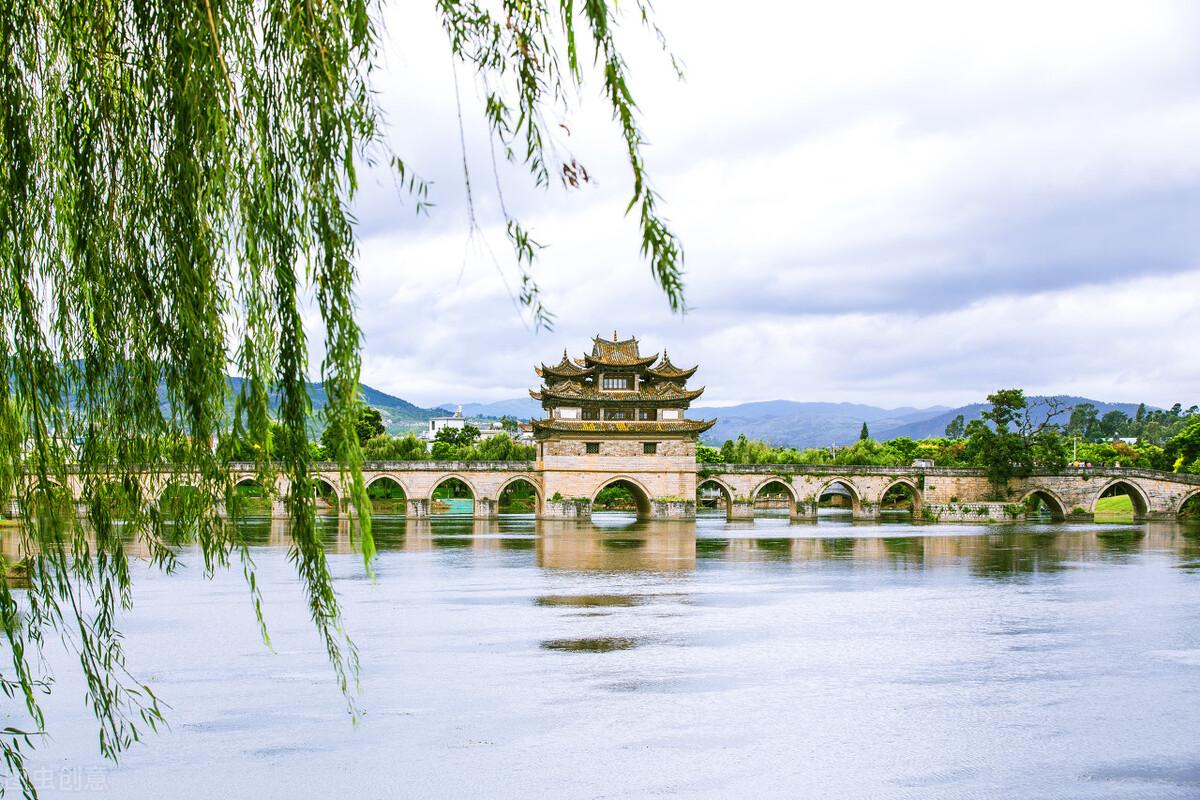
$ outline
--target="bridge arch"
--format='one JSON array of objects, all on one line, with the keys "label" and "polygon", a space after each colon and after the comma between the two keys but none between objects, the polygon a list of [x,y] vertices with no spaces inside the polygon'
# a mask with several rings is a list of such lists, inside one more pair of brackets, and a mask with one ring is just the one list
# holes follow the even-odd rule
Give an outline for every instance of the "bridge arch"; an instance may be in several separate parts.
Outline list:
[{"label": "bridge arch", "polygon": [[630,492],[634,499],[637,509],[637,514],[640,519],[649,518],[652,513],[650,498],[650,494],[642,483],[627,475],[622,474],[606,479],[600,484],[591,497],[591,503],[594,507],[596,499],[604,489],[617,484],[623,484]]},{"label": "bridge arch", "polygon": [[435,495],[440,487],[452,481],[455,481],[463,485],[471,495],[472,505],[472,514],[477,507],[480,498],[480,494],[476,486],[462,474],[458,473],[449,473],[438,478],[429,491],[428,500],[431,513],[434,506],[435,499]]},{"label": "bridge arch", "polygon": [[[543,507],[541,486],[531,477],[526,475],[514,475],[504,481],[496,492],[497,513],[501,513],[500,508],[506,504],[509,508],[508,513],[530,513],[541,514]],[[533,508],[528,511],[521,509],[514,511],[511,503],[505,504],[504,498],[506,491],[520,484],[526,484],[532,489],[534,496]]]},{"label": "bridge arch", "polygon": [[161,482],[148,486],[150,493],[150,499],[152,503],[157,504],[171,491],[186,488],[194,490],[198,490],[197,482],[194,477],[182,476],[171,476]]},{"label": "bridge arch", "polygon": [[1035,487],[1026,493],[1022,498],[1021,502],[1028,507],[1031,500],[1040,500],[1049,509],[1051,518],[1057,521],[1066,518],[1068,510],[1066,505],[1058,495],[1051,490],[1040,487]]},{"label": "bridge arch", "polygon": [[404,493],[406,497],[411,494],[410,489],[402,478],[397,474],[389,472],[381,472],[373,475],[365,481],[365,488],[370,489],[372,485],[382,480],[389,480],[398,486]]},{"label": "bridge arch", "polygon": [[26,482],[24,487],[14,486],[12,495],[8,499],[14,503],[22,516],[28,517],[51,512],[63,512],[73,509],[74,504],[79,501],[79,495],[75,487],[70,481],[65,485],[51,477],[39,477]]},{"label": "bridge arch", "polygon": [[789,511],[789,516],[794,519],[797,514],[797,504],[798,500],[795,489],[789,481],[779,477],[771,476],[760,482],[751,492],[751,500],[752,504],[757,503],[760,495],[768,488],[777,486],[783,489],[788,499]]},{"label": "bridge arch", "polygon": [[369,504],[373,513],[388,514],[404,514],[407,509],[407,501],[410,496],[410,492],[398,475],[384,472],[372,476],[364,483]]},{"label": "bridge arch", "polygon": [[187,478],[172,478],[159,486],[151,502],[158,512],[169,517],[185,516],[189,513],[196,511],[203,507],[204,501],[195,482]]},{"label": "bridge arch", "polygon": [[343,507],[343,500],[341,491],[335,482],[320,475],[313,476],[313,485],[314,495],[318,498],[328,502],[331,496],[335,513],[340,513]]},{"label": "bridge arch", "polygon": [[710,485],[718,490],[720,496],[725,504],[725,512],[727,515],[732,513],[733,505],[734,491],[727,483],[715,477],[697,478],[697,510],[701,507],[702,501],[701,492],[705,487]]},{"label": "bridge arch", "polygon": [[1196,513],[1200,513],[1200,489],[1196,489],[1183,497],[1175,510],[1176,515],[1182,515],[1189,510],[1189,505],[1194,509]]},{"label": "bridge arch", "polygon": [[921,514],[923,503],[924,502],[922,492],[914,480],[906,478],[897,478],[884,487],[880,494],[877,502],[882,509],[885,499],[892,490],[899,487],[903,487],[911,495],[912,511],[914,519],[919,519]]},{"label": "bridge arch", "polygon": [[231,476],[231,482],[229,491],[230,495],[226,499],[226,509],[232,513],[236,510],[232,507],[246,502],[257,503],[265,502],[271,493],[271,488],[263,484],[257,475],[250,473],[236,473]]},{"label": "bridge arch", "polygon": [[852,512],[856,517],[861,511],[861,495],[858,488],[851,479],[841,476],[832,478],[826,482],[816,494],[816,499],[819,504],[822,497],[831,494],[839,494],[829,491],[836,486],[840,486],[845,489],[850,498]]},{"label": "bridge arch", "polygon": [[[1114,478],[1107,483],[1094,497],[1089,507],[1089,511],[1095,513],[1099,501],[1102,497],[1123,493],[1129,497],[1132,504],[1135,517],[1143,517],[1148,514],[1150,502],[1145,492],[1140,485],[1133,481],[1125,478]],[[1124,492],[1113,491],[1118,489]]]}]

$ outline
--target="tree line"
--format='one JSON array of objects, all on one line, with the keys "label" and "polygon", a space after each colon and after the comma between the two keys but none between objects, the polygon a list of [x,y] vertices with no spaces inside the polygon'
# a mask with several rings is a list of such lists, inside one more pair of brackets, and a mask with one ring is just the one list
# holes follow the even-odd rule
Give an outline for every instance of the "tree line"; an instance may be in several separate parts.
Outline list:
[{"label": "tree line", "polygon": [[990,407],[977,419],[966,422],[960,414],[946,427],[945,436],[916,440],[903,436],[880,442],[871,438],[865,422],[859,440],[842,448],[781,448],[742,436],[724,442],[720,448],[701,445],[696,452],[700,463],[775,464],[815,464],[905,466],[925,458],[939,466],[984,468],[994,483],[1002,484],[1010,478],[1026,476],[1036,469],[1060,470],[1073,463],[1083,466],[1121,466],[1200,474],[1200,408],[1147,409],[1143,403],[1133,418],[1117,410],[1101,415],[1090,402],[1070,406],[1055,398],[1028,399],[1022,389],[1002,389],[988,396]]},{"label": "tree line", "polygon": [[[431,448],[411,432],[401,436],[394,436],[387,433],[379,410],[361,402],[355,412],[354,430],[365,461],[527,461],[535,459],[536,447],[515,442],[513,436],[517,429],[517,421],[509,416],[500,419],[504,432],[484,439],[478,427],[466,423],[462,428],[443,428],[437,432]],[[292,456],[296,448],[283,425],[272,421],[262,442],[253,442],[246,438],[234,438],[227,442],[228,451],[224,455],[231,461],[259,462],[265,458],[287,458]],[[307,449],[309,458],[315,461],[334,460],[335,445],[327,428],[318,438],[306,438],[299,446]]]}]

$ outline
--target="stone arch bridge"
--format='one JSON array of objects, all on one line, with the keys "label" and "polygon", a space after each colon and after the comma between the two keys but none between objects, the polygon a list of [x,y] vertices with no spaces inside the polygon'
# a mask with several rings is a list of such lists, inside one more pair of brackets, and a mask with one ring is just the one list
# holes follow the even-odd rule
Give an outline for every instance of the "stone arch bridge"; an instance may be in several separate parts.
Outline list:
[{"label": "stone arch bridge", "polygon": [[[587,518],[597,495],[605,487],[619,483],[629,489],[636,499],[640,519],[694,519],[698,486],[721,498],[729,519],[751,519],[765,497],[786,505],[793,520],[815,520],[819,498],[830,493],[847,497],[854,519],[878,519],[885,495],[898,486],[910,497],[915,516],[930,522],[1016,519],[1024,516],[1026,500],[1037,498],[1055,519],[1088,520],[1094,515],[1099,498],[1112,494],[1128,494],[1137,519],[1175,518],[1189,502],[1200,503],[1200,476],[1124,468],[1072,469],[1011,480],[1000,498],[983,471],[973,469],[863,466],[706,464],[662,470],[649,460],[640,464],[622,463],[617,470],[598,467],[572,470],[565,483],[563,473],[545,469],[541,462],[365,462],[363,475],[368,486],[387,479],[404,493],[406,515],[412,518],[430,517],[435,490],[453,478],[465,485],[473,497],[474,516],[487,519],[498,515],[500,495],[510,486],[524,481],[536,494],[536,515],[551,519]],[[318,464],[317,479],[336,510],[346,510],[345,492],[336,464]],[[164,472],[148,472],[141,478],[142,490],[152,498],[159,498],[169,485],[187,484],[186,477]],[[238,484],[257,482],[254,464],[233,464],[233,476]],[[271,489],[274,513],[281,515],[289,487],[281,478]],[[571,496],[564,497],[560,490],[546,497],[547,485],[570,487]],[[69,489],[77,501],[82,495],[82,486],[72,479]]]},{"label": "stone arch bridge", "polygon": [[832,494],[848,495],[854,519],[878,519],[886,494],[898,486],[910,497],[914,513],[929,521],[959,521],[1014,519],[1024,517],[1026,500],[1038,499],[1054,519],[1088,520],[1094,516],[1100,498],[1115,494],[1129,495],[1136,519],[1175,518],[1192,500],[1200,500],[1200,476],[1124,468],[1069,468],[1059,472],[1042,472],[1009,481],[1000,497],[982,469],[816,465],[749,465],[717,464],[699,466],[697,486],[718,488],[731,519],[752,518],[757,501],[768,494],[786,501],[793,519],[815,518],[820,497]]}]

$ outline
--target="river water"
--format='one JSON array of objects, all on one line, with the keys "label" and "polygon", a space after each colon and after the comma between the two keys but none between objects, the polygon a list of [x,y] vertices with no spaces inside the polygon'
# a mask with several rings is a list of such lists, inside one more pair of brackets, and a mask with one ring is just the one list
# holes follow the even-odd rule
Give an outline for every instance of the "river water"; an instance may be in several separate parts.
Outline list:
[{"label": "river water", "polygon": [[640,523],[613,513],[586,525],[541,523],[518,516],[497,521],[376,519],[380,552],[373,581],[335,523],[330,523],[331,564],[362,664],[361,721],[352,726],[286,557],[286,528],[280,523],[254,523],[255,555],[273,647],[261,643],[241,575],[230,571],[207,581],[192,550],[177,575],[135,566],[135,607],[124,619],[130,667],[168,702],[170,728],[130,751],[116,767],[102,760],[81,686],[67,663],[57,663],[58,684],[47,705],[52,738],[30,760],[45,797],[181,798],[604,797],[1023,798],[1195,798],[1200,792],[1200,529],[1177,524],[863,525],[824,515],[816,525],[771,518],[736,524],[712,516],[690,523]]}]

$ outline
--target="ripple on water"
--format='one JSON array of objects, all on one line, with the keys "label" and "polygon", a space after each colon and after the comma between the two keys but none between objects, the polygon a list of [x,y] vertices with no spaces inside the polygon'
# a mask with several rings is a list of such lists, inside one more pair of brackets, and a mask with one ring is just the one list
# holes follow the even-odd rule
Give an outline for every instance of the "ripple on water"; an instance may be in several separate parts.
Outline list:
[{"label": "ripple on water", "polygon": [[1085,776],[1092,780],[1115,781],[1131,781],[1193,787],[1200,786],[1200,764],[1192,763],[1131,762],[1095,769]]},{"label": "ripple on water", "polygon": [[638,638],[630,637],[592,637],[590,638],[566,639],[556,639],[543,641],[540,646],[544,649],[561,652],[592,653],[602,653],[634,649],[642,643]]},{"label": "ripple on water", "polygon": [[546,595],[537,597],[534,601],[535,605],[545,607],[631,607],[643,604],[647,598],[637,595],[607,594],[596,594],[594,595]]}]

